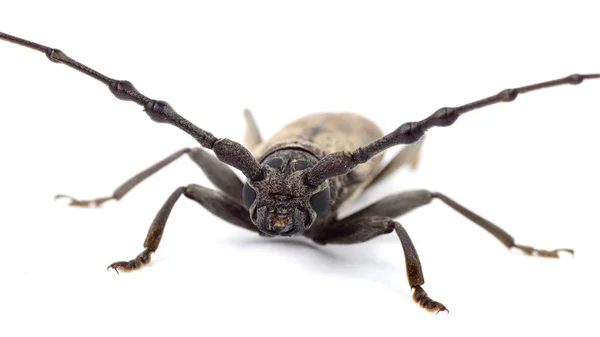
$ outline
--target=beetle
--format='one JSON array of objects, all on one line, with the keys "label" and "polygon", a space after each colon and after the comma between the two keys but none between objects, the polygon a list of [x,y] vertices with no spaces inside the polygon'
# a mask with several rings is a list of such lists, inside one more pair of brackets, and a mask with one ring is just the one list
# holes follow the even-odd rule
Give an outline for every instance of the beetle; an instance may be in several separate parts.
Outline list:
[{"label": "beetle", "polygon": [[[516,88],[502,90],[497,94],[461,106],[441,108],[423,120],[405,123],[386,135],[373,122],[359,115],[350,113],[321,113],[309,115],[292,122],[265,141],[261,137],[256,123],[250,111],[244,111],[247,127],[244,145],[225,138],[219,138],[195,125],[180,115],[166,102],[145,97],[129,82],[108,77],[69,57],[60,50],[0,32],[0,39],[43,52],[51,62],[62,63],[104,83],[116,98],[140,104],[154,122],[171,124],[192,136],[203,147],[181,149],[134,176],[116,189],[111,196],[87,200],[83,200],[60,194],[55,198],[68,198],[72,206],[88,207],[101,205],[110,200],[119,200],[138,184],[167,165],[186,154],[200,167],[218,190],[192,184],[176,188],[161,207],[150,227],[144,243],[144,250],[134,259],[112,263],[107,268],[118,271],[132,271],[150,263],[151,256],[158,248],[171,210],[182,195],[197,202],[213,214],[235,225],[267,237],[303,235],[320,244],[348,244],[364,242],[381,235],[395,232],[403,247],[409,284],[413,292],[413,299],[422,307],[431,312],[449,311],[445,305],[430,298],[423,288],[424,281],[422,269],[417,252],[407,232],[395,218],[438,199],[490,233],[508,248],[516,248],[528,255],[557,258],[560,252],[574,253],[572,249],[564,248],[549,250],[518,244],[510,234],[442,193],[425,190],[415,190],[392,194],[344,218],[338,218],[338,211],[351,200],[402,166],[417,164],[422,143],[426,132],[433,127],[449,127],[464,113],[498,103],[514,101],[519,94],[551,87],[569,84],[579,84],[585,80],[600,78],[600,74],[574,74],[566,77]],[[384,151],[399,144],[408,144],[384,167],[381,162]],[[247,179],[244,183],[235,174],[232,167],[241,171]],[[213,150],[215,157],[202,148]]]}]

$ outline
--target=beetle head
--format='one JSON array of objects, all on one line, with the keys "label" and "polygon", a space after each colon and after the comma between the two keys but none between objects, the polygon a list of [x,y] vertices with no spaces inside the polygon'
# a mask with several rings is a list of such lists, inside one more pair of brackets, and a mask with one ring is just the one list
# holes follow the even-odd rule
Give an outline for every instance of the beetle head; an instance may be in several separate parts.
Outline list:
[{"label": "beetle head", "polygon": [[266,157],[262,162],[263,178],[257,181],[248,180],[243,189],[243,198],[244,204],[248,210],[252,221],[262,233],[271,236],[279,235],[284,236],[290,236],[309,228],[320,214],[322,214],[329,208],[330,194],[327,180],[316,187],[305,183],[307,170],[317,162],[317,158],[306,152],[297,150],[280,150]]}]

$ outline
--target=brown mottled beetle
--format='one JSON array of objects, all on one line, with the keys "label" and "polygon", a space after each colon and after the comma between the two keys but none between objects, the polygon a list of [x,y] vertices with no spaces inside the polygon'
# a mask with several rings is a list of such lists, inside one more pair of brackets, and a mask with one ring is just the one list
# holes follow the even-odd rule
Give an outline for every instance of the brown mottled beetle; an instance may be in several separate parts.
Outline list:
[{"label": "brown mottled beetle", "polygon": [[[418,255],[406,231],[394,218],[438,199],[486,230],[509,248],[517,248],[529,255],[557,258],[560,251],[574,253],[571,249],[544,250],[516,244],[512,236],[494,224],[467,209],[441,193],[419,190],[392,194],[341,220],[337,215],[340,207],[369,187],[403,165],[417,165],[422,136],[433,126],[451,126],[463,113],[501,102],[510,102],[520,94],[540,89],[567,84],[578,84],[587,79],[600,78],[600,74],[571,75],[564,78],[501,91],[497,94],[462,106],[441,108],[425,119],[400,125],[395,131],[384,135],[378,127],[366,118],[350,113],[323,113],[306,116],[290,123],[268,140],[262,141],[255,122],[249,111],[245,112],[247,127],[245,146],[225,138],[219,138],[199,128],[181,116],[166,102],[148,98],[135,89],[131,82],[112,79],[70,58],[61,51],[0,32],[0,39],[43,52],[53,62],[62,63],[104,83],[117,98],[134,102],[142,106],[152,120],[176,126],[193,137],[205,148],[213,150],[216,157],[199,148],[180,150],[133,177],[115,190],[112,196],[90,200],[80,200],[64,195],[56,196],[69,198],[72,206],[98,206],[109,200],[118,200],[143,180],[185,154],[198,164],[218,191],[194,184],[179,187],[172,193],[159,211],[150,228],[144,243],[145,250],[132,260],[112,263],[109,267],[116,270],[130,271],[150,262],[151,254],[157,250],[170,212],[181,195],[196,201],[213,214],[233,224],[265,236],[282,236],[303,235],[320,244],[334,243],[347,244],[363,242],[383,234],[394,232],[398,235],[404,251],[409,284],[414,291],[413,299],[428,311],[448,311],[444,305],[431,299],[423,289],[424,279]],[[383,151],[398,144],[413,144],[406,147],[385,167],[380,167]],[[240,170],[249,179],[243,184],[228,165]]]}]

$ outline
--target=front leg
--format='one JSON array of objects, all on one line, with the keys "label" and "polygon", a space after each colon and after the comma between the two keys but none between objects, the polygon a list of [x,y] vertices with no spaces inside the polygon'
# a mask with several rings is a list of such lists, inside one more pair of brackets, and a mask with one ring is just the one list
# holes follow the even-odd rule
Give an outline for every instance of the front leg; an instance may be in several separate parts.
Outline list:
[{"label": "front leg", "polygon": [[150,227],[144,243],[145,250],[132,260],[115,262],[108,266],[108,269],[113,268],[118,272],[119,270],[127,272],[138,269],[147,264],[151,261],[151,254],[156,251],[160,243],[167,221],[172,209],[179,198],[182,194],[189,198],[196,201],[213,214],[233,224],[252,231],[257,232],[257,228],[251,222],[248,212],[240,202],[233,198],[219,191],[217,191],[194,184],[191,184],[186,187],[179,187],[173,192],[158,212]]},{"label": "front leg", "polygon": [[314,240],[319,243],[323,244],[330,243],[345,244],[360,243],[371,239],[377,236],[395,231],[401,242],[404,252],[407,275],[410,287],[413,289],[413,299],[422,307],[431,312],[449,311],[442,303],[431,299],[422,287],[424,283],[424,278],[420,261],[416,250],[408,234],[400,223],[388,217],[382,216],[366,216],[360,218],[342,219],[327,226]]}]

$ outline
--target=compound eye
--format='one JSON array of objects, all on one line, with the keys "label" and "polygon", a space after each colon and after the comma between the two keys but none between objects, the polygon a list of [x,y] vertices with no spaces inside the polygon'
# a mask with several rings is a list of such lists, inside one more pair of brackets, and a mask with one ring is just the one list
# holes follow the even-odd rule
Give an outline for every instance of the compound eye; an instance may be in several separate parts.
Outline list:
[{"label": "compound eye", "polygon": [[294,162],[294,167],[295,171],[299,171],[307,169],[309,165],[309,162],[305,160],[299,160]]},{"label": "compound eye", "polygon": [[328,209],[329,203],[330,198],[329,187],[328,187],[310,197],[310,205],[317,214],[319,216],[325,212]]},{"label": "compound eye", "polygon": [[242,193],[243,202],[247,210],[248,208],[248,211],[250,207],[254,202],[256,198],[256,193],[254,189],[247,184],[249,183],[245,183]]},{"label": "compound eye", "polygon": [[276,158],[271,158],[265,161],[264,164],[278,170],[281,170],[283,165],[283,160],[280,158],[274,157]]}]

